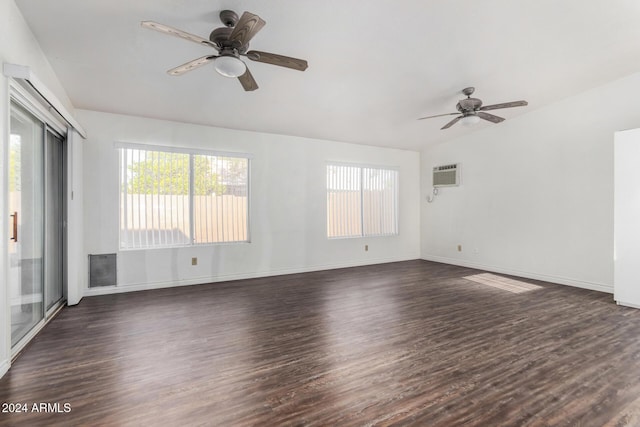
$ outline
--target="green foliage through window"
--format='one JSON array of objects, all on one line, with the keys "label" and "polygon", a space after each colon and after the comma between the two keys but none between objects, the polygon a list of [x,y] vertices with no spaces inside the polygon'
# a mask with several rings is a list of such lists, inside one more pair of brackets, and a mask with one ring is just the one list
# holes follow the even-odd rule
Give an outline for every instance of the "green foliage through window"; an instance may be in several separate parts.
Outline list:
[{"label": "green foliage through window", "polygon": [[[144,157],[140,160],[133,159],[127,167],[129,175],[128,182],[128,194],[187,195],[189,192],[189,155],[165,152],[150,151],[145,153]],[[194,155],[194,195],[225,194],[225,186],[220,183],[219,175],[216,171],[217,158],[209,156]]]}]

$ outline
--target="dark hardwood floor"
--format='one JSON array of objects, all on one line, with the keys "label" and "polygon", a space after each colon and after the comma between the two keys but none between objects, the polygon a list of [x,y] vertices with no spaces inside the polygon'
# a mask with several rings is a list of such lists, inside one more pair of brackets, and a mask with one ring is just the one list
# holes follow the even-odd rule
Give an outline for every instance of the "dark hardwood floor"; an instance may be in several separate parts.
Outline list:
[{"label": "dark hardwood floor", "polygon": [[[615,305],[611,295],[541,282],[542,289],[516,294],[463,279],[476,270],[423,261],[407,262],[88,298],[77,306],[64,309],[36,338],[0,381],[0,402],[28,403],[29,413],[0,414],[0,426],[74,425],[103,426],[352,426],[375,425],[465,426],[640,426],[640,311]],[[58,403],[60,413],[31,412],[33,403]]]}]

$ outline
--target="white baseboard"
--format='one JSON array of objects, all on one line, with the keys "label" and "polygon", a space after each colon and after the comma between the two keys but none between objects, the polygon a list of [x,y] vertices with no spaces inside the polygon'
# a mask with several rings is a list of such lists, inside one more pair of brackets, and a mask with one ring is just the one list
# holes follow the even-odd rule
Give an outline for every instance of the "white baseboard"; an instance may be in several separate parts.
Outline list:
[{"label": "white baseboard", "polygon": [[1,363],[0,364],[0,378],[2,378],[8,371],[10,367],[10,362],[7,360],[6,360]]},{"label": "white baseboard", "polygon": [[111,294],[174,287],[196,285],[210,283],[267,277],[303,273],[325,270],[354,267],[377,264],[406,261],[420,259],[419,254],[413,254],[399,257],[371,259],[361,261],[303,267],[281,269],[258,272],[254,272],[222,275],[211,277],[210,276],[186,279],[168,281],[141,283],[120,284],[116,286],[84,289],[83,296],[86,297]]},{"label": "white baseboard", "polygon": [[616,300],[616,303],[619,305],[632,308],[639,309],[640,309],[640,305],[638,304],[630,303],[622,301]]},{"label": "white baseboard", "polygon": [[425,260],[455,265],[482,270],[498,273],[559,284],[613,294],[613,286],[606,284],[585,281],[581,280],[543,274],[522,271],[464,260],[438,256],[426,255],[421,258]]}]

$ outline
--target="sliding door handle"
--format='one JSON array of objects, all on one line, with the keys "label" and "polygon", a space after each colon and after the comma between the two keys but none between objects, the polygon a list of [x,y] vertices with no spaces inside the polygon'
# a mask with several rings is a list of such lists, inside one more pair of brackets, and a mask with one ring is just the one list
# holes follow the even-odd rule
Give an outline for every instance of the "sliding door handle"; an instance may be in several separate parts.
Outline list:
[{"label": "sliding door handle", "polygon": [[15,212],[12,214],[10,214],[10,218],[11,216],[13,220],[12,233],[12,237],[9,239],[15,242],[19,241],[18,240],[18,214],[19,213]]}]

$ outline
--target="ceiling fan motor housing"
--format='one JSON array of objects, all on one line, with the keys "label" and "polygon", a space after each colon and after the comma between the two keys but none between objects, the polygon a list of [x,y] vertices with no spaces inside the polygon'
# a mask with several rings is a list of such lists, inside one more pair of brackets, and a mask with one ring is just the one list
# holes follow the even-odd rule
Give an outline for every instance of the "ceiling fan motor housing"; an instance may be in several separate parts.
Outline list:
[{"label": "ceiling fan motor housing", "polygon": [[238,14],[231,10],[222,10],[219,15],[221,21],[225,26],[230,28],[235,27],[239,19]]},{"label": "ceiling fan motor housing", "polygon": [[461,112],[461,113],[477,111],[482,105],[482,100],[475,98],[467,98],[459,101],[456,106],[457,110]]},{"label": "ceiling fan motor housing", "polygon": [[230,27],[221,27],[215,29],[210,33],[209,40],[216,44],[221,50],[230,49],[236,50],[241,54],[245,54],[249,47],[248,41],[244,46],[238,46],[239,43],[234,43],[229,40],[230,36],[234,29]]}]

